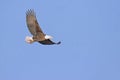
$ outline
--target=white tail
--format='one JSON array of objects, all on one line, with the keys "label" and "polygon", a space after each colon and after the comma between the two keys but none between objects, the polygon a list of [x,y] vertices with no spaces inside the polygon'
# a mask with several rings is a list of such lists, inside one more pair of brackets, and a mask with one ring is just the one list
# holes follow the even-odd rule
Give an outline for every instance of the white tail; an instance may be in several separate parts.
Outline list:
[{"label": "white tail", "polygon": [[34,42],[33,38],[32,37],[26,36],[25,41],[30,44]]}]

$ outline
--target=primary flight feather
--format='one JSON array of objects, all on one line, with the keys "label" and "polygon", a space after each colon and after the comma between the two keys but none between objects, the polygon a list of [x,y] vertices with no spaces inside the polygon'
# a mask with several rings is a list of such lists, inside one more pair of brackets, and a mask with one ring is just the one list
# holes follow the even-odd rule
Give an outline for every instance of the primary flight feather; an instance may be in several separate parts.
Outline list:
[{"label": "primary flight feather", "polygon": [[34,10],[31,10],[31,9],[27,11],[26,14],[26,20],[27,26],[30,32],[33,36],[34,37],[31,37],[27,36],[25,40],[26,40],[27,44],[28,43],[38,42],[44,45],[50,45],[55,44],[59,44],[62,42],[58,42],[56,43],[52,41],[51,40],[52,37],[43,33],[42,29],[41,29],[39,24],[38,23]]}]

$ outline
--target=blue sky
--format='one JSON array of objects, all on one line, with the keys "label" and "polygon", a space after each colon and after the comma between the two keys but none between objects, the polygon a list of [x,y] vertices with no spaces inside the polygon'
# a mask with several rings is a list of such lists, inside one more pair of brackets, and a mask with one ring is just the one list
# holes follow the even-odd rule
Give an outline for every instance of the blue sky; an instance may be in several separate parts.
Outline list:
[{"label": "blue sky", "polygon": [[[0,80],[120,80],[120,23],[120,9],[119,0],[33,0],[35,1],[29,0],[0,0],[0,20],[1,24],[0,35]],[[26,36],[31,36],[27,28],[26,23],[26,19],[25,12],[29,9],[34,9],[39,23],[41,27],[46,34],[52,35],[55,42],[60,41],[63,43],[59,45],[45,46],[38,43],[28,44],[24,41]]]}]

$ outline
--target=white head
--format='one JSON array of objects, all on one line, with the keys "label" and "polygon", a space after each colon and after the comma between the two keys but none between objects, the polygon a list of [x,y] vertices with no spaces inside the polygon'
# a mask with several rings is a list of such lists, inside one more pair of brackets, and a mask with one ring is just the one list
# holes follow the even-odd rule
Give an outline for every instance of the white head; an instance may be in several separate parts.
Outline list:
[{"label": "white head", "polygon": [[54,37],[47,35],[45,35],[45,39],[52,39]]},{"label": "white head", "polygon": [[26,36],[25,41],[30,44],[34,42],[33,38],[32,37]]}]

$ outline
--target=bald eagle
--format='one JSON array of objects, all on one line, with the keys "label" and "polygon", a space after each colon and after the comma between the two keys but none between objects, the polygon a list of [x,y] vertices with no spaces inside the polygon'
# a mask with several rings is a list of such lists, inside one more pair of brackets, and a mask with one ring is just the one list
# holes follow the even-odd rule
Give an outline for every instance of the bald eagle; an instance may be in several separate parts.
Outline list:
[{"label": "bald eagle", "polygon": [[52,36],[44,34],[41,28],[40,29],[40,25],[38,23],[34,10],[29,9],[26,13],[26,20],[27,26],[30,32],[33,36],[31,37],[27,36],[25,39],[26,42],[30,44],[34,42],[38,42],[44,45],[49,45],[56,44],[60,44],[61,42],[60,41],[56,43],[52,41],[51,42]]}]

